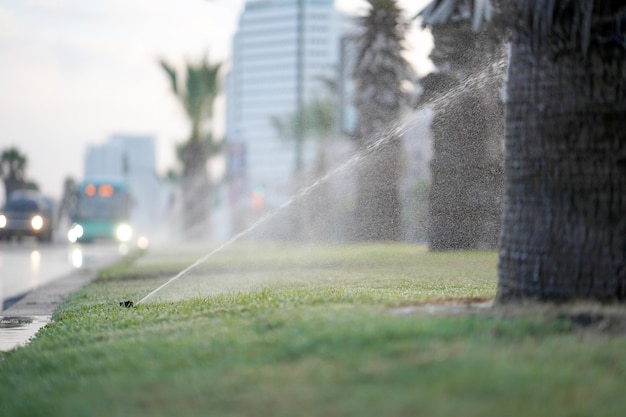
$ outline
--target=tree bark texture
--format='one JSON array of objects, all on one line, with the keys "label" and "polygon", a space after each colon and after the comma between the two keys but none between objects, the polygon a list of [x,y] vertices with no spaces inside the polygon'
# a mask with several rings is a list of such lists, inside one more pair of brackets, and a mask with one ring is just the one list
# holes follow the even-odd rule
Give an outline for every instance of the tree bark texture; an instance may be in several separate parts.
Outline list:
[{"label": "tree bark texture", "polygon": [[487,91],[463,91],[438,111],[433,122],[433,159],[431,163],[431,185],[429,199],[429,245],[431,250],[489,249],[497,247],[500,230],[502,207],[503,174],[501,140],[503,129],[503,118],[502,109],[496,89],[486,89]]},{"label": "tree bark texture", "polygon": [[358,168],[356,205],[354,216],[354,236],[357,241],[396,241],[402,239],[402,204],[400,199],[399,180],[402,170],[404,153],[401,137],[390,137],[385,143],[373,153],[367,156]]},{"label": "tree bark texture", "polygon": [[356,60],[353,74],[357,91],[354,102],[358,112],[358,120],[354,138],[358,147],[362,150],[381,140],[386,142],[378,147],[363,160],[357,171],[357,193],[351,234],[355,240],[402,240],[401,226],[400,171],[403,161],[403,150],[401,138],[392,136],[383,140],[396,125],[399,117],[412,101],[412,94],[405,90],[405,83],[414,81],[414,73],[403,54],[405,37],[407,26],[396,0],[388,1],[370,1],[371,8],[367,14],[359,19],[362,32],[356,42]]},{"label": "tree bark texture", "polygon": [[506,122],[505,204],[499,262],[498,300],[503,301],[526,298],[561,301],[576,299],[589,299],[605,301],[626,300],[626,60],[623,48],[615,44],[594,45],[587,51],[564,50],[556,54],[549,54],[533,46],[529,36],[518,36],[513,40],[507,89]]},{"label": "tree bark texture", "polygon": [[[429,194],[429,214],[428,237],[429,248],[434,251],[477,249],[495,249],[498,245],[501,229],[503,189],[503,154],[504,118],[501,91],[503,74],[498,63],[505,59],[502,40],[492,33],[490,28],[484,28],[478,33],[473,31],[470,19],[466,19],[433,26],[432,31],[435,45],[430,58],[440,68],[439,72],[428,75],[422,82],[424,93],[421,99],[424,103],[435,102],[435,116],[432,123],[433,143],[433,158],[431,162],[431,186]],[[437,98],[446,96],[446,100],[440,104]],[[472,87],[466,85],[470,79]]]},{"label": "tree bark texture", "polygon": [[183,202],[183,234],[189,238],[208,238],[210,231],[210,225],[212,202],[212,189],[206,165],[207,161],[207,153],[204,144],[197,140],[190,140],[186,147],[184,155],[184,166],[182,182]]}]

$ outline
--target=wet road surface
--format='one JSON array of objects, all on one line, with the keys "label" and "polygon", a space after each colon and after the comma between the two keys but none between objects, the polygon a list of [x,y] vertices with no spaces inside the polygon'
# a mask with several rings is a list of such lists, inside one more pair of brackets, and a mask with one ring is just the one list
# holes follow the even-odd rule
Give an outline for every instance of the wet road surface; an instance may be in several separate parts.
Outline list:
[{"label": "wet road surface", "polygon": [[63,243],[49,244],[41,244],[34,240],[25,240],[21,242],[0,242],[0,291],[1,311],[17,298],[52,281],[81,268],[89,267],[118,254],[118,246],[114,244],[72,245]]},{"label": "wet road surface", "polygon": [[116,261],[124,253],[124,249],[113,243],[101,243],[85,245],[59,243],[55,244],[41,244],[35,241],[24,241],[20,243],[14,242],[0,242],[0,308],[0,351],[7,351],[19,346],[25,345],[36,332],[50,320],[53,311],[64,297],[89,281],[89,275],[94,276],[96,269]]}]

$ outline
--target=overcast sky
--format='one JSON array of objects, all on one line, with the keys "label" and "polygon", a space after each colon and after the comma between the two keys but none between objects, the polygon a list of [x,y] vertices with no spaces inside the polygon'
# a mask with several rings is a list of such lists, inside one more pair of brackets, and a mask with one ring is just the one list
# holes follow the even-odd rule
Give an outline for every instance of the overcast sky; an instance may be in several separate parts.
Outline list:
[{"label": "overcast sky", "polygon": [[[228,65],[232,35],[235,31],[245,0],[0,0],[0,150],[16,145],[28,158],[27,177],[39,184],[43,192],[57,198],[61,195],[63,180],[70,175],[80,180],[83,169],[83,156],[87,145],[103,143],[112,134],[149,134],[157,140],[157,171],[161,174],[174,165],[173,151],[175,144],[185,139],[188,133],[188,125],[183,113],[171,94],[169,84],[157,62],[162,57],[181,67],[186,59],[198,59],[208,52],[210,59]],[[415,50],[412,56],[423,74],[431,69],[426,60],[431,44],[429,34],[415,30],[411,37]],[[414,16],[429,0],[399,0],[409,15]],[[354,11],[363,10],[363,2],[358,0],[336,0],[339,10]],[[223,113],[217,113],[217,130],[223,129]]]}]

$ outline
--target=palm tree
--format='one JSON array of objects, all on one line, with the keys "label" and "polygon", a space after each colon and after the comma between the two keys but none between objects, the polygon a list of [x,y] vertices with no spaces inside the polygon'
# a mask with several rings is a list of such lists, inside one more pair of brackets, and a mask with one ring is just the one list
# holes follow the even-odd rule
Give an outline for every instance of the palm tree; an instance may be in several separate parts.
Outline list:
[{"label": "palm tree", "polygon": [[[356,85],[355,105],[358,113],[358,121],[355,133],[355,141],[359,147],[364,148],[375,142],[380,135],[390,131],[404,109],[408,108],[412,97],[403,87],[408,80],[412,86],[415,76],[409,64],[403,56],[405,35],[408,25],[404,19],[396,0],[368,0],[370,8],[368,13],[359,19],[361,34],[356,40],[357,56],[353,75]],[[395,135],[386,140],[384,146],[380,148],[358,167],[357,178],[357,192],[354,219],[354,237],[358,240],[401,240],[401,203],[399,187],[402,165],[403,150],[401,137]]]},{"label": "palm tree", "polygon": [[511,21],[512,39],[507,88],[506,124],[505,204],[499,264],[498,299],[502,301],[523,299],[556,300],[588,299],[626,302],[626,117],[626,8],[623,1],[603,0],[563,0],[556,2],[540,2],[532,0],[515,0],[507,3],[504,11]]},{"label": "palm tree", "polygon": [[0,156],[0,174],[2,177],[4,183],[5,193],[5,199],[7,199],[10,193],[15,190],[25,188],[27,184],[25,178],[25,172],[27,164],[27,157],[20,152],[16,147],[10,147],[5,149]]},{"label": "palm tree", "polygon": [[[315,164],[312,172],[314,178],[321,178],[328,170],[327,155],[329,140],[337,129],[335,113],[336,107],[334,101],[329,94],[335,94],[336,90],[332,81],[324,79],[324,85],[328,87],[329,96],[325,97],[316,96],[309,102],[304,105],[301,111],[281,117],[273,117],[271,121],[279,136],[288,140],[314,139],[317,143],[317,152]],[[330,185],[326,183],[318,187],[315,194],[297,202],[294,208],[294,215],[291,236],[298,238],[306,238],[316,240],[326,240],[331,238],[333,225],[332,218],[334,214],[330,194]],[[302,172],[296,172],[297,177],[302,176]],[[300,182],[301,178],[296,178],[296,183]]]},{"label": "palm tree", "polygon": [[[425,91],[421,99],[423,104],[429,104],[433,98],[452,91],[447,100],[434,106],[435,116],[432,124],[433,140],[433,158],[431,162],[431,186],[429,196],[429,224],[428,237],[430,250],[445,250],[494,248],[498,245],[502,208],[503,168],[502,140],[504,133],[503,105],[500,96],[503,75],[502,66],[492,64],[504,61],[504,49],[501,35],[492,24],[494,8],[490,0],[433,0],[418,16],[422,16],[422,26],[430,28],[434,38],[434,48],[430,57],[439,70],[420,80]],[[469,78],[478,79],[473,89],[464,88],[462,83]]]},{"label": "palm tree", "polygon": [[180,89],[177,72],[173,66],[161,59],[160,64],[170,79],[172,91],[183,107],[189,119],[191,126],[190,136],[182,148],[183,170],[182,176],[183,230],[184,234],[189,237],[202,237],[207,232],[211,214],[212,183],[206,165],[209,158],[220,150],[219,143],[215,140],[206,126],[211,121],[213,114],[213,105],[219,91],[218,75],[221,64],[211,65],[205,58],[197,63],[187,63],[186,72],[185,87]]},{"label": "palm tree", "polygon": [[317,95],[310,101],[304,104],[302,110],[282,117],[278,116],[272,117],[271,122],[278,135],[283,139],[296,141],[302,139],[297,136],[301,134],[303,139],[313,139],[318,142],[317,151],[317,160],[314,174],[317,176],[325,174],[327,168],[326,153],[329,137],[337,130],[336,111],[336,104],[333,97],[337,94],[337,86],[335,81],[329,78],[320,77],[319,80],[323,85],[327,95]]}]

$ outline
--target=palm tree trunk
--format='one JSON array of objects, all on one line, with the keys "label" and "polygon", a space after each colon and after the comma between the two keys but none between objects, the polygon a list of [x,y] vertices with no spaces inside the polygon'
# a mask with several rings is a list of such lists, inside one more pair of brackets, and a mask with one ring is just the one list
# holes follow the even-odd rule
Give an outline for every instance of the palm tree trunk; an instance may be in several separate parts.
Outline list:
[{"label": "palm tree trunk", "polygon": [[184,169],[182,181],[183,201],[183,232],[186,237],[191,238],[206,238],[210,237],[211,202],[212,194],[211,185],[206,166],[207,158],[205,147],[199,140],[193,139],[189,141],[184,153]]},{"label": "palm tree trunk", "polygon": [[398,241],[402,239],[402,203],[400,197],[399,185],[404,156],[402,139],[398,137],[392,137],[380,148],[358,167],[356,208],[355,212],[354,239],[358,241]]},{"label": "palm tree trunk", "polygon": [[501,143],[503,130],[501,121],[502,113],[496,88],[485,87],[482,91],[463,91],[436,114],[432,127],[433,133],[433,159],[431,163],[431,185],[429,199],[429,246],[432,251],[483,249],[492,249],[497,247],[502,211],[502,160]]},{"label": "palm tree trunk", "polygon": [[506,125],[505,203],[499,267],[498,300],[503,301],[526,298],[545,300],[568,300],[580,298],[599,300],[626,300],[626,62],[623,50],[615,45],[591,48],[586,52],[565,51],[551,59],[531,47],[531,37],[520,36],[513,41],[509,71]]},{"label": "palm tree trunk", "polygon": [[[505,53],[502,40],[490,26],[485,26],[476,33],[471,16],[459,20],[450,18],[447,22],[433,25],[431,29],[435,45],[430,57],[439,68],[439,72],[430,74],[421,81],[425,91],[423,102],[427,103],[435,97],[453,92],[444,103],[439,103],[434,109],[436,113],[432,123],[433,143],[433,158],[431,162],[431,186],[429,194],[429,213],[428,236],[429,249],[433,251],[495,249],[499,241],[502,210],[503,178],[503,163],[502,140],[504,135],[503,106],[500,95],[503,74],[495,64],[504,60]],[[464,87],[460,80],[469,79],[470,73],[477,86],[473,88]],[[465,1],[458,1],[456,7],[460,7]]]}]

